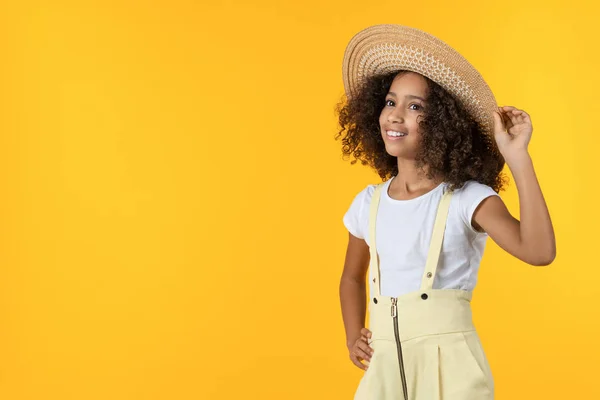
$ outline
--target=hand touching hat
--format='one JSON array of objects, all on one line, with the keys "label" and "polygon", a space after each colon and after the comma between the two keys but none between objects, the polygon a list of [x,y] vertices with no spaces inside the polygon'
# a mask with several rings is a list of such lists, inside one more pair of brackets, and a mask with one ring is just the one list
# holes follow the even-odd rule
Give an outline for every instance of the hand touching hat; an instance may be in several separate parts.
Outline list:
[{"label": "hand touching hat", "polygon": [[531,138],[533,129],[530,116],[524,111],[511,106],[498,107],[498,111],[493,113],[494,119],[494,136],[500,152],[507,162],[522,154],[527,153],[527,149]]}]

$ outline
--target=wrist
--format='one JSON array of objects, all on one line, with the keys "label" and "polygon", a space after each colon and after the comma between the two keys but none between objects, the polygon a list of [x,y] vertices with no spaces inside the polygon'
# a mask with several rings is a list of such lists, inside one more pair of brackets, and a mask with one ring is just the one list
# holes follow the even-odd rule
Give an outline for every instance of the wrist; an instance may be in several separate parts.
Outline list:
[{"label": "wrist", "polygon": [[356,344],[356,339],[351,339],[346,342],[347,349],[348,347],[349,351],[354,345],[355,342]]},{"label": "wrist", "polygon": [[354,335],[347,338],[347,340],[346,345],[348,349],[351,349],[359,338],[361,337],[360,332],[358,335]]},{"label": "wrist", "polygon": [[512,152],[509,154],[504,154],[503,156],[509,168],[512,170],[518,169],[525,164],[531,162],[531,157],[527,149],[523,149],[523,150]]}]

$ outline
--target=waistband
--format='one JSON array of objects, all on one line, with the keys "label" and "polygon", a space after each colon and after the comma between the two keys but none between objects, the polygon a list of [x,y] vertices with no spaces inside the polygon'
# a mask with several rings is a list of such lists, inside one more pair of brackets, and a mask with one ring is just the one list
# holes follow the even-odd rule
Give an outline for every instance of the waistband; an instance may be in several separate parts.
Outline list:
[{"label": "waistband", "polygon": [[[472,291],[449,289],[432,289],[424,291],[417,291],[398,296],[396,305],[399,336],[401,341],[407,341],[421,336],[437,334],[471,331],[475,329],[472,319],[472,312],[470,303],[472,298]],[[392,310],[392,296],[376,296],[369,303],[369,328],[372,332],[372,340],[395,340]]]}]

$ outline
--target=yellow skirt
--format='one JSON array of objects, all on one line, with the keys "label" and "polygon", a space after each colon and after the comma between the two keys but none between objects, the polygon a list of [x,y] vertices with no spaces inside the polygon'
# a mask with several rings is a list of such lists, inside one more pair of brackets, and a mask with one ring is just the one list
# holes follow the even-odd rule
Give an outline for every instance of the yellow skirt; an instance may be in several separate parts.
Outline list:
[{"label": "yellow skirt", "polygon": [[494,398],[494,383],[489,365],[473,323],[470,304],[472,293],[460,290],[431,290],[418,291],[398,297],[376,296],[369,304],[371,339],[370,344],[374,351],[371,361],[359,384],[354,399],[359,400],[490,400]]}]

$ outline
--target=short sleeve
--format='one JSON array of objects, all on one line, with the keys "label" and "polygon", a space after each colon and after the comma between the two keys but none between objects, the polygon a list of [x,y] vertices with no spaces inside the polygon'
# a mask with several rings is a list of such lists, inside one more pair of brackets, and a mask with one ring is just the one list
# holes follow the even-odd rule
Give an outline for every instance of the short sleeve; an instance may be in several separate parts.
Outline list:
[{"label": "short sleeve", "polygon": [[358,193],[354,198],[348,209],[343,217],[343,223],[347,230],[354,236],[361,239],[365,239],[366,234],[368,227],[368,210],[373,191],[374,191],[375,185],[369,185]]},{"label": "short sleeve", "polygon": [[481,233],[475,230],[472,225],[472,218],[477,208],[483,200],[491,196],[499,196],[491,187],[476,181],[469,181],[460,189],[459,200],[459,211],[464,223],[465,223],[472,232]]}]

